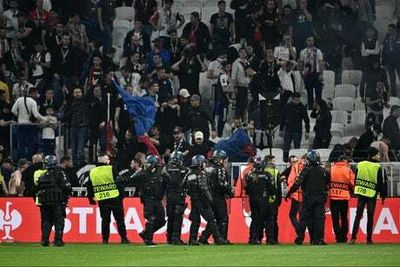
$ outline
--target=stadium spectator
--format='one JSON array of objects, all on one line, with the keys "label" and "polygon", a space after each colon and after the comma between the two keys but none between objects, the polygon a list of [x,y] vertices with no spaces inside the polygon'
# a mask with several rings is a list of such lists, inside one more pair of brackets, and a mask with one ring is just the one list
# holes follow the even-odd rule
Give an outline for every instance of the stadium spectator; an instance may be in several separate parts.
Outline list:
[{"label": "stadium spectator", "polygon": [[[307,48],[301,50],[299,60],[299,65],[298,67],[303,77],[306,90],[307,90],[308,108],[310,110],[312,109],[314,104],[314,100],[319,101],[322,97],[322,86],[323,72],[325,68],[325,64],[323,59],[323,55],[320,49],[315,46],[315,38],[312,36],[307,36]],[[315,93],[315,98],[313,97]]]},{"label": "stadium spectator", "polygon": [[192,144],[189,148],[189,158],[192,158],[194,154],[195,155],[202,155],[207,158],[208,154],[210,151],[210,145],[208,141],[206,139],[205,141],[204,134],[200,131],[196,131],[198,132],[194,132],[193,136],[193,140]]},{"label": "stadium spectator", "polygon": [[28,197],[32,197],[35,196],[35,190],[34,185],[35,187],[34,180],[34,173],[38,170],[43,170],[44,168],[43,161],[43,157],[42,153],[37,153],[32,156],[32,164],[30,164],[22,174],[22,180],[24,184],[24,196]]},{"label": "stadium spectator", "polygon": [[248,91],[249,87],[250,79],[247,74],[247,70],[250,66],[248,61],[245,47],[241,47],[239,51],[239,57],[233,62],[232,67],[232,72],[231,77],[232,83],[235,89],[236,105],[235,117],[240,117],[244,120],[247,120],[246,116],[248,105]]},{"label": "stadium spectator", "polygon": [[96,4],[97,22],[100,30],[102,34],[103,52],[103,55],[107,54],[111,48],[112,46],[112,39],[113,21],[115,17],[115,13],[114,8],[115,8],[113,0],[99,0]]},{"label": "stadium spectator", "polygon": [[387,70],[389,74],[389,78],[391,91],[391,96],[397,97],[398,93],[396,82],[396,72],[399,77],[400,75],[400,62],[396,59],[400,57],[400,36],[396,29],[396,25],[390,24],[388,27],[388,32],[387,32],[383,41],[382,60],[382,64]]},{"label": "stadium spectator", "polygon": [[235,35],[234,22],[232,14],[226,12],[226,3],[224,0],[220,0],[218,3],[218,12],[212,15],[210,19],[210,28],[211,38],[213,43],[213,47],[215,48],[219,47],[223,48],[227,48],[231,42],[235,41]]},{"label": "stadium spectator", "polygon": [[283,145],[284,161],[287,162],[292,141],[295,149],[300,147],[302,136],[302,124],[304,120],[306,130],[305,137],[307,139],[309,138],[309,134],[310,126],[308,114],[306,109],[304,105],[301,101],[301,97],[299,93],[294,93],[291,102],[287,103],[284,107],[281,118],[281,121],[279,129],[279,136],[283,137],[284,143]]},{"label": "stadium spectator", "polygon": [[187,23],[184,28],[182,34],[182,38],[188,40],[189,45],[193,46],[193,49],[198,50],[199,53],[206,53],[208,49],[210,38],[210,34],[208,28],[204,23],[200,21],[200,14],[197,12],[192,12],[190,15],[190,22]]},{"label": "stadium spectator", "polygon": [[308,0],[299,0],[297,4],[297,8],[291,12],[291,21],[290,32],[293,39],[294,45],[300,51],[306,47],[306,40],[312,33],[312,26],[313,18],[312,14],[308,11]]},{"label": "stadium spectator", "polygon": [[208,141],[210,136],[210,132],[209,123],[211,124],[211,137],[214,138],[216,137],[215,127],[215,123],[210,113],[202,106],[200,106],[200,95],[192,95],[190,101],[191,106],[189,107],[187,118],[188,122],[187,127],[191,132],[200,131],[204,134],[204,140]]},{"label": "stadium spectator", "polygon": [[10,181],[8,187],[10,196],[23,196],[24,189],[25,187],[24,183],[22,179],[22,173],[27,169],[29,165],[29,161],[24,158],[18,159],[17,170],[12,173]]},{"label": "stadium spectator", "polygon": [[400,150],[400,132],[399,125],[397,121],[397,120],[400,116],[400,106],[396,105],[392,105],[390,112],[390,115],[384,120],[383,127],[383,135],[390,140],[390,150],[393,152],[397,153],[398,150]]},{"label": "stadium spectator", "polygon": [[80,186],[78,177],[76,173],[76,171],[73,167],[73,162],[71,157],[67,155],[65,156],[63,156],[60,160],[60,167],[64,172],[66,176],[72,187],[78,187]]},{"label": "stadium spectator", "polygon": [[331,132],[332,115],[328,108],[327,103],[323,100],[321,100],[316,103],[316,105],[309,117],[316,119],[316,123],[314,129],[315,133],[315,137],[313,143],[313,149],[325,148],[329,148],[330,142],[332,137]]}]

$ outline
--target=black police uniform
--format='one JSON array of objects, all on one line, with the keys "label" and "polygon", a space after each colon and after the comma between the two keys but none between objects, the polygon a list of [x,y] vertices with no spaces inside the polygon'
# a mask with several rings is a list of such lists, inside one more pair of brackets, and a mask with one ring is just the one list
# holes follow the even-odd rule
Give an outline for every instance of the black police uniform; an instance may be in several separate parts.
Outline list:
[{"label": "black police uniform", "polygon": [[67,204],[69,195],[71,194],[72,190],[71,186],[63,171],[57,168],[55,169],[50,169],[40,176],[37,187],[37,194],[40,205],[42,238],[41,239],[42,245],[47,246],[49,245],[49,237],[52,226],[54,225],[55,229],[55,246],[61,246],[64,244],[62,239],[64,227],[64,222],[66,215],[65,208]]},{"label": "black police uniform", "polygon": [[255,170],[246,177],[246,191],[249,196],[250,207],[253,226],[250,232],[250,236],[249,241],[250,244],[260,244],[261,240],[262,240],[264,228],[268,240],[270,244],[274,244],[273,206],[273,203],[269,203],[270,197],[276,195],[276,191],[273,185],[272,180],[273,179],[270,174],[260,170]]},{"label": "black police uniform", "polygon": [[[125,244],[128,243],[126,227],[124,218],[123,197],[124,191],[124,187],[118,185],[119,196],[114,198],[98,201],[98,204],[102,221],[102,236],[103,244],[107,244],[109,239],[110,234],[111,212],[114,217],[117,224],[117,230],[121,238],[121,243]],[[94,192],[93,185],[90,178],[87,185],[87,196],[91,204],[95,204],[94,199]],[[112,166],[112,173],[114,181],[118,180],[117,179],[118,175],[116,168]],[[97,166],[106,166],[107,164],[98,163]]]},{"label": "black police uniform", "polygon": [[168,219],[167,224],[167,242],[175,244],[181,244],[181,231],[183,219],[183,214],[186,208],[185,202],[185,198],[181,186],[183,180],[188,170],[181,165],[176,165],[172,163],[167,163],[166,170],[173,180],[167,184],[166,192],[167,202],[166,210]]},{"label": "black police uniform", "polygon": [[297,244],[302,244],[304,240],[306,227],[308,227],[310,232],[311,241],[313,244],[320,245],[326,244],[324,240],[325,207],[324,207],[327,197],[329,179],[325,170],[318,164],[314,164],[305,167],[299,175],[295,183],[288,192],[289,195],[297,190],[301,185],[303,192],[303,199],[302,208],[300,212],[300,224],[298,229],[296,229],[297,235],[295,242]]},{"label": "black police uniform", "polygon": [[208,178],[204,170],[200,167],[188,171],[190,172],[185,176],[182,187],[189,195],[191,200],[191,212],[189,217],[191,221],[189,244],[192,245],[198,245],[197,238],[200,225],[200,214],[207,222],[207,226],[209,230],[213,236],[216,244],[226,244],[226,240],[223,239],[217,227],[214,216],[211,206],[213,202],[213,199]]},{"label": "black police uniform", "polygon": [[144,207],[144,216],[146,220],[145,230],[139,234],[144,241],[146,245],[154,245],[153,241],[153,234],[158,230],[165,225],[165,212],[162,200],[165,194],[167,184],[173,180],[163,167],[158,166],[154,168],[149,168],[146,170],[137,172],[129,177],[122,177],[118,180],[118,184],[122,184],[125,186],[136,186],[139,190],[139,194]]},{"label": "black police uniform", "polygon": [[[206,168],[206,173],[210,182],[211,188],[211,192],[213,197],[213,201],[211,204],[212,210],[214,214],[219,231],[223,239],[227,240],[228,230],[228,213],[226,199],[228,197],[233,197],[233,189],[230,182],[230,177],[224,167],[220,165],[215,163],[211,163],[209,167]],[[211,234],[210,228],[208,227],[203,231],[201,236],[198,242],[206,243]]]}]

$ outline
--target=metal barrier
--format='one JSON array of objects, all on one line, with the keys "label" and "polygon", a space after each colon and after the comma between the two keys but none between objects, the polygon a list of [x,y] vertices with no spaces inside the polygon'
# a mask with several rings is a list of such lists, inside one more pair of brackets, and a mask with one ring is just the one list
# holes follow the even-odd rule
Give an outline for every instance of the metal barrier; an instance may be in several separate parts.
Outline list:
[{"label": "metal barrier", "polygon": [[[400,162],[390,162],[386,163],[381,163],[381,166],[383,166],[386,172],[388,180],[387,181],[387,187],[388,185],[387,191],[388,197],[396,197],[400,196]],[[231,177],[236,180],[239,176],[241,166],[246,166],[248,163],[231,163]],[[287,163],[280,163],[276,164],[276,168],[280,171],[282,171],[290,165]],[[351,163],[351,168],[355,169],[357,163]]]},{"label": "metal barrier", "polygon": [[[387,175],[388,179],[387,183],[388,187],[388,197],[396,197],[400,196],[400,162],[395,162],[391,163],[380,163],[385,168]],[[248,165],[245,163],[231,163],[230,170],[232,180],[231,181],[233,186],[240,175],[241,167]],[[86,196],[86,187],[73,187],[74,196]],[[125,190],[126,195],[130,197],[134,195],[135,191],[135,187],[126,187]],[[288,163],[281,163],[276,166],[278,170],[282,171],[288,167]],[[355,162],[352,167],[356,166]],[[285,194],[284,190],[282,194]]]},{"label": "metal barrier", "polygon": [[[30,128],[30,134],[26,133],[26,138],[32,138],[24,141],[29,142],[33,149],[33,154],[41,150],[42,146],[42,132],[44,124],[38,123],[12,123],[10,126],[10,157],[15,160],[19,159],[18,158],[18,149],[20,144],[18,144],[18,140],[21,134],[25,134],[26,129]],[[67,154],[68,148],[68,128],[67,124],[63,123],[56,123],[57,127],[54,129],[55,133],[55,153],[59,158]],[[28,154],[28,159],[30,159],[29,156]]]}]

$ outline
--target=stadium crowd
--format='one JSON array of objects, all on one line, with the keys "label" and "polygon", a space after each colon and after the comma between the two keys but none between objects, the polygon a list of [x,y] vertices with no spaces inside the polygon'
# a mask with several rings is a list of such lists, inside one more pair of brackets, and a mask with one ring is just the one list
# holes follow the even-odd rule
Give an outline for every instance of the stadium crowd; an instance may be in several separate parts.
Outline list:
[{"label": "stadium crowd", "polygon": [[[53,176],[62,179],[69,191],[71,186],[81,186],[75,171],[87,163],[99,164],[90,173],[90,180],[87,184],[90,201],[98,200],[102,215],[103,243],[108,243],[108,225],[111,212],[119,214],[118,229],[123,243],[129,243],[122,221],[122,204],[117,186],[140,186],[147,221],[145,230],[140,236],[147,245],[153,245],[152,234],[165,224],[165,216],[161,201],[166,190],[183,190],[191,197],[192,208],[191,244],[205,243],[212,234],[217,244],[227,244],[228,219],[225,200],[235,194],[226,170],[226,161],[251,161],[245,189],[250,196],[254,226],[250,228],[249,244],[260,244],[265,229],[269,244],[278,243],[277,214],[282,195],[281,181],[291,186],[286,197],[292,200],[290,219],[298,235],[296,244],[302,244],[306,225],[314,235],[313,243],[323,245],[323,211],[328,183],[335,184],[322,167],[318,153],[311,149],[304,157],[302,162],[308,167],[297,177],[291,175],[297,168],[295,155],[288,155],[292,145],[296,149],[315,132],[310,148],[316,149],[333,147],[329,161],[347,168],[349,160],[359,162],[357,175],[352,175],[345,183],[347,192],[352,190],[355,176],[365,184],[355,184],[355,193],[360,196],[356,220],[360,221],[364,205],[368,206],[368,222],[372,222],[377,193],[386,198],[384,172],[376,162],[396,160],[399,149],[400,132],[397,120],[400,116],[400,105],[391,104],[398,94],[396,75],[400,74],[400,5],[396,0],[394,14],[399,23],[389,25],[382,41],[374,25],[376,18],[376,0],[322,0],[318,1],[250,0],[215,1],[218,11],[210,16],[210,21],[202,21],[201,10],[193,10],[189,15],[177,12],[177,5],[184,5],[185,1],[164,0],[161,6],[154,0],[94,0],[88,1],[2,0],[0,23],[0,140],[2,161],[1,172],[2,191],[12,196],[38,196],[42,204],[42,219],[52,223],[45,205],[56,203],[61,217],[67,198],[54,183]],[[343,81],[342,70],[362,70],[357,84],[341,88],[350,91],[357,85],[353,98],[358,94],[366,117],[362,122],[363,134],[345,144],[332,144],[333,110],[340,90],[335,88],[333,96],[327,95],[329,77],[333,86]],[[286,176],[276,174],[274,156],[253,159],[257,150],[273,145],[270,136],[271,127],[276,129],[275,139],[282,138],[283,160],[290,163]],[[68,129],[68,146],[60,160],[61,173],[54,156],[61,134],[60,122]],[[168,217],[182,219],[182,194],[175,193]],[[169,243],[183,243],[175,230],[180,228],[179,222],[169,223]],[[347,225],[334,230],[338,242],[347,242]],[[208,221],[208,228],[197,241],[200,214]],[[301,199],[297,199],[300,185],[304,193],[303,213],[296,219]],[[63,222],[57,222],[58,244],[62,245]],[[333,206],[337,216],[345,209],[340,202]],[[42,242],[47,245],[51,224],[47,226]],[[278,105],[266,112],[265,101]],[[209,86],[204,86],[201,73],[205,73]],[[352,243],[355,242],[358,226],[353,229]],[[368,228],[368,240],[371,244],[372,224]],[[369,175],[371,169],[383,175]],[[385,118],[384,111],[389,108],[391,113]],[[184,165],[192,167],[188,175]],[[310,117],[316,121],[311,129]],[[109,158],[113,158],[113,167],[109,166]],[[42,172],[44,160],[48,170]],[[54,190],[58,190],[58,198],[54,199]],[[207,189],[207,178],[213,186]],[[347,201],[349,197],[332,200]],[[167,163],[166,172],[160,166]],[[175,181],[173,171],[180,177]],[[227,4],[234,13],[227,12]],[[121,19],[125,15],[132,20]],[[186,188],[180,188],[182,181]]]}]

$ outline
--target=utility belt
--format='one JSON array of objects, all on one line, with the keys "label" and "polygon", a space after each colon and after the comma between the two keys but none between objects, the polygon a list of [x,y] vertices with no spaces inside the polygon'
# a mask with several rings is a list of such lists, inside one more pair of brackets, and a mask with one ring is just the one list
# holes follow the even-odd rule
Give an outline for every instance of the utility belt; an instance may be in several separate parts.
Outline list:
[{"label": "utility belt", "polygon": [[58,202],[63,202],[67,200],[67,198],[63,192],[62,190],[40,190],[38,193],[38,195],[39,203],[44,204]]}]

